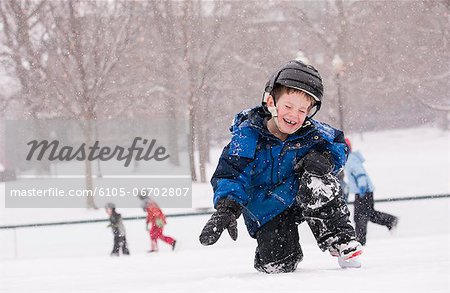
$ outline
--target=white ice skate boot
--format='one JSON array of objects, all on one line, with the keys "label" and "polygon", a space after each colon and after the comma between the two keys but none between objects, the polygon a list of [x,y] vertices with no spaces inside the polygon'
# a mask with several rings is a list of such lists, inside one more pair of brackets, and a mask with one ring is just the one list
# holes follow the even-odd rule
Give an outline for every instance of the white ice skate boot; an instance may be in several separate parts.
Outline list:
[{"label": "white ice skate boot", "polygon": [[341,268],[361,268],[361,263],[359,257],[362,253],[362,245],[358,242],[352,239],[350,242],[343,244],[338,245],[334,248],[330,248],[330,254],[338,257],[338,263]]}]

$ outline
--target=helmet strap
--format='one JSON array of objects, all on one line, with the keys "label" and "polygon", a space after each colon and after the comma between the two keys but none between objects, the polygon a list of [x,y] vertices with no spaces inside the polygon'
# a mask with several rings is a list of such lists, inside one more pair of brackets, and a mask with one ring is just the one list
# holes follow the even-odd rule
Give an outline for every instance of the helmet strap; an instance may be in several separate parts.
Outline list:
[{"label": "helmet strap", "polygon": [[321,104],[320,103],[313,106],[314,110],[312,113],[313,114],[308,115],[307,118],[308,119],[310,119],[320,110]]},{"label": "helmet strap", "polygon": [[271,116],[271,112],[268,110],[267,103],[267,99],[270,94],[269,92],[264,92],[263,95],[262,99],[262,103],[263,109],[266,115],[269,117]]},{"label": "helmet strap", "polygon": [[278,114],[276,104],[275,106],[267,107],[269,112],[270,112],[271,115],[274,120],[275,123],[278,129],[280,129],[278,121]]},{"label": "helmet strap", "polygon": [[278,121],[278,114],[276,102],[275,98],[272,95],[272,98],[274,102],[274,106],[267,106],[267,100],[271,93],[265,92],[263,98],[263,105],[265,105],[266,106],[263,108],[267,108],[268,112],[267,114],[274,118],[274,121],[278,129],[280,129]]}]

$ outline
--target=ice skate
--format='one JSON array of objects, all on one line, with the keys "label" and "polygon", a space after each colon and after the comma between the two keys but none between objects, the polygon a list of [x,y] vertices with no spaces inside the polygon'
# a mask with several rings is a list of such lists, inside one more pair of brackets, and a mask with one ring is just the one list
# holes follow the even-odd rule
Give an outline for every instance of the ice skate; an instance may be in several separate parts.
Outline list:
[{"label": "ice skate", "polygon": [[177,241],[176,240],[174,241],[173,242],[171,246],[172,246],[172,251],[176,250],[175,249],[175,248]]},{"label": "ice skate", "polygon": [[[335,255],[337,250],[338,254],[339,252],[338,261],[339,265],[343,268],[359,268],[361,267],[361,263],[359,259],[359,257],[362,253],[362,247],[360,243],[354,240],[353,240],[348,243],[338,245],[334,252]],[[332,250],[331,248],[329,253],[333,255]]]},{"label": "ice skate", "polygon": [[388,227],[389,230],[392,235],[396,235],[397,231],[398,222],[398,218],[395,218],[392,222]]}]

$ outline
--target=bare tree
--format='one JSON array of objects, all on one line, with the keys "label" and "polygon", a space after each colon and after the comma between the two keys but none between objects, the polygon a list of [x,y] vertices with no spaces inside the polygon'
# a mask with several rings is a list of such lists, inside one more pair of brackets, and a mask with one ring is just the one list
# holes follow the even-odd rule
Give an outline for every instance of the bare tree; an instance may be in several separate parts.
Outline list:
[{"label": "bare tree", "polygon": [[[199,157],[200,181],[206,183],[206,178],[205,165],[208,160],[207,156],[208,152],[205,132],[207,131],[202,116],[206,104],[205,99],[210,98],[204,95],[209,76],[212,72],[217,61],[220,56],[220,51],[215,50],[217,45],[217,40],[223,19],[223,12],[221,2],[209,3],[202,1],[195,1],[189,0],[184,2],[183,8],[182,29],[182,37],[184,50],[183,57],[188,83],[187,94],[187,99],[188,119],[190,127],[189,139],[190,149],[191,175],[193,180],[197,180],[194,154],[197,146]],[[208,13],[205,12],[204,4],[213,5],[212,10]]]},{"label": "bare tree", "polygon": [[[16,74],[22,86],[22,97],[27,111],[34,118],[48,117],[51,112],[54,116],[63,115],[79,121],[84,133],[87,146],[91,143],[93,132],[92,121],[96,119],[103,106],[115,102],[115,98],[105,90],[114,86],[114,82],[111,78],[125,52],[136,44],[136,36],[139,30],[139,21],[135,15],[133,2],[121,1],[110,2],[104,1],[74,1],[69,0],[60,2],[44,1],[16,1],[2,2],[1,13],[4,29],[6,53],[13,61]],[[85,169],[86,175],[86,188],[90,190],[93,188],[91,163],[86,159]],[[95,207],[92,197],[88,197],[87,207]]]},{"label": "bare tree", "polygon": [[[2,110],[6,111],[11,104],[17,104],[22,110],[22,116],[25,118],[37,119],[41,118],[41,113],[47,109],[48,101],[48,94],[46,91],[45,83],[47,79],[42,62],[47,55],[47,50],[42,42],[45,36],[39,16],[45,9],[46,1],[2,1],[0,4],[0,13],[2,24],[2,44],[1,51],[2,63],[7,65],[5,69],[11,69],[9,73],[13,75],[20,85],[20,91],[9,97],[4,97]],[[48,173],[50,169],[50,165],[48,160],[43,160],[37,166],[37,173]],[[35,124],[35,132],[40,138],[44,133],[44,129]]]},{"label": "bare tree", "polygon": [[45,74],[42,70],[41,60],[46,56],[46,48],[42,45],[42,41],[45,36],[40,23],[39,14],[44,10],[44,6],[47,4],[45,0],[39,1],[19,1],[9,0],[0,2],[0,13],[2,24],[2,45],[0,53],[4,64],[6,63],[10,65],[21,87],[21,94],[14,97],[22,99],[20,104],[24,107],[24,115],[33,118],[38,118],[38,113],[43,109],[43,104],[40,97],[44,90],[43,82],[46,78]]}]

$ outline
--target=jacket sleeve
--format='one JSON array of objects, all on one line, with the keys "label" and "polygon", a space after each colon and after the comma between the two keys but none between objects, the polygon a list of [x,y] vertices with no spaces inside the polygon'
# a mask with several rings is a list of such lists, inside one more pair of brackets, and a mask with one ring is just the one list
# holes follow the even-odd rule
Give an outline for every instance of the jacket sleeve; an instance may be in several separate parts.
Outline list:
[{"label": "jacket sleeve", "polygon": [[258,137],[251,129],[245,128],[247,129],[234,129],[231,142],[224,148],[217,167],[212,177],[211,182],[214,192],[214,208],[220,199],[225,198],[229,198],[242,205],[246,205],[249,200],[249,196],[246,190],[248,188],[250,181],[250,171],[255,154]]},{"label": "jacket sleeve", "polygon": [[332,173],[337,176],[338,173],[342,171],[346,163],[348,155],[348,146],[346,145],[343,132],[339,130],[335,130],[335,134],[333,138],[325,145],[325,151],[330,152],[333,164],[333,169]]},{"label": "jacket sleeve", "polygon": [[319,136],[322,138],[322,142],[317,146],[317,150],[327,152],[331,155],[333,166],[332,174],[336,176],[344,167],[347,160],[349,150],[345,142],[344,133],[341,131],[332,127],[325,123],[317,121],[313,119],[311,120],[317,132],[313,132],[314,138],[316,140]]}]

